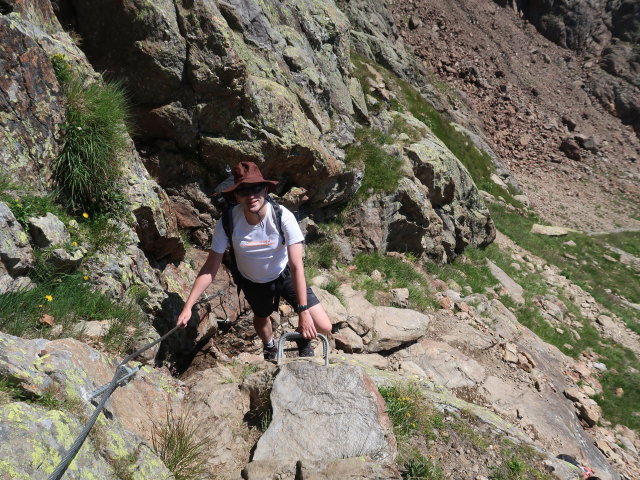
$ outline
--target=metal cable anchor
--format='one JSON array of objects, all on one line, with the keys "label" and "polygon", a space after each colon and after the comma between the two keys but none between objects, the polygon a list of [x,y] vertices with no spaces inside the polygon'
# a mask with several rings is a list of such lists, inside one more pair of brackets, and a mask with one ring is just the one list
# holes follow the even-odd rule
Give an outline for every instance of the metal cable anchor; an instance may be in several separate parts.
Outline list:
[{"label": "metal cable anchor", "polygon": [[[116,376],[117,377],[116,384],[118,386],[124,386],[131,377],[132,377],[140,370],[141,366],[140,365],[133,368],[127,366],[127,365],[123,365],[118,368]],[[112,383],[108,383],[90,392],[88,392],[83,395],[83,399],[90,402],[93,399],[99,396],[107,390]],[[122,371],[122,376],[118,377],[118,376]]]}]

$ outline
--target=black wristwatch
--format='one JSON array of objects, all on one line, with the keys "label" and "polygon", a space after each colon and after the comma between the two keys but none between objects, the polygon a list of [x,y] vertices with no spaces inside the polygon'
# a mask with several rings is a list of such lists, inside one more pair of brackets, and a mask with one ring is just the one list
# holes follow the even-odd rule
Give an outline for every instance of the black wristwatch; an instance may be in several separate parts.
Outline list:
[{"label": "black wristwatch", "polygon": [[305,304],[306,305],[297,305],[296,309],[297,313],[300,313],[306,310],[308,310],[309,306]]}]

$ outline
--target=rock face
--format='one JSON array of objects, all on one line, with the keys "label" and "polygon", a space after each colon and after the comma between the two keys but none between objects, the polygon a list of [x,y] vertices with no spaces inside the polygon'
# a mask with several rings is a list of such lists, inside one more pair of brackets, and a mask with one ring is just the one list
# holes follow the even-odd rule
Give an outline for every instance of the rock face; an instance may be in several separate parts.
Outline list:
[{"label": "rock face", "polygon": [[[280,181],[277,194],[286,196],[293,187],[305,191],[304,211],[313,211],[348,201],[358,188],[363,168],[344,165],[344,147],[352,142],[357,121],[371,122],[362,87],[351,71],[349,21],[333,2],[314,2],[303,0],[262,8],[251,2],[193,3],[176,6],[167,1],[148,8],[144,2],[132,0],[120,5],[74,0],[77,27],[85,40],[83,46],[95,68],[113,71],[128,87],[137,106],[138,129],[137,142],[148,168],[166,190],[182,227],[187,228],[202,246],[207,245],[213,216],[217,217],[216,208],[201,196],[225,178],[225,167],[246,159],[259,163],[266,176]],[[494,228],[465,171],[462,175],[449,152],[436,160],[447,165],[435,173],[449,176],[444,180],[455,184],[453,196],[430,208],[424,201],[424,187],[414,177],[403,183],[397,193],[380,201],[393,205],[384,213],[379,235],[368,248],[382,250],[411,249],[439,261],[449,261],[467,245],[484,245],[492,240]],[[164,251],[151,227],[140,237],[146,249],[158,256]],[[405,51],[400,57],[389,48],[387,54],[396,56],[394,72],[402,72],[409,58]],[[135,210],[139,225],[147,222],[142,210]],[[118,38],[115,46],[105,47],[105,38]],[[107,24],[100,20],[106,16],[118,20]],[[368,212],[354,214],[367,218]],[[407,246],[407,238],[417,237]]]},{"label": "rock face", "polygon": [[640,5],[634,0],[578,2],[567,0],[552,2],[537,2],[495,0],[502,5],[509,4],[521,11],[523,16],[537,27],[539,31],[552,41],[564,47],[597,56],[602,71],[593,76],[590,85],[604,106],[615,112],[626,123],[634,126],[636,132],[640,132],[640,72],[640,66],[637,47],[640,36]]},{"label": "rock face", "polygon": [[[0,40],[3,46],[0,61],[6,74],[0,81],[0,167],[13,180],[40,191],[44,190],[47,178],[46,172],[53,158],[59,153],[60,145],[57,141],[62,123],[66,117],[62,93],[46,51],[38,42],[38,37],[43,35],[31,24],[22,22],[17,11],[14,15],[0,15]],[[38,2],[44,17],[49,17],[56,24],[49,2]]]},{"label": "rock face", "polygon": [[328,461],[341,458],[367,456],[379,461],[392,462],[396,454],[396,446],[390,422],[386,414],[383,400],[368,376],[360,368],[347,366],[335,366],[325,367],[309,362],[297,362],[284,365],[276,377],[271,394],[273,413],[271,424],[259,441],[253,456],[253,460],[279,459]]},{"label": "rock face", "polygon": [[[349,64],[348,23],[332,2],[315,3],[303,1],[278,5],[266,10],[251,2],[229,2],[219,5],[200,1],[174,6],[170,0],[148,7],[143,1],[130,1],[120,5],[104,2],[74,1],[79,28],[85,40],[85,49],[95,66],[117,72],[132,91],[134,100],[140,107],[140,135],[148,148],[147,160],[161,164],[165,172],[182,172],[186,177],[162,174],[159,178],[163,186],[176,185],[179,191],[188,179],[204,179],[210,189],[222,178],[225,164],[249,159],[266,165],[266,173],[272,177],[314,189],[311,198],[318,191],[324,191],[341,169],[330,151],[333,147],[319,136],[329,130],[330,116],[342,124],[350,125],[353,112],[348,76]],[[200,170],[176,149],[187,150],[200,157],[209,173]],[[118,37],[117,49],[104,39]],[[107,24],[102,21],[105,15],[119,20]]]},{"label": "rock face", "polygon": [[9,208],[6,203],[0,202],[0,275],[7,274],[14,276],[24,275],[34,266],[34,260],[32,250],[27,234],[22,228]]}]

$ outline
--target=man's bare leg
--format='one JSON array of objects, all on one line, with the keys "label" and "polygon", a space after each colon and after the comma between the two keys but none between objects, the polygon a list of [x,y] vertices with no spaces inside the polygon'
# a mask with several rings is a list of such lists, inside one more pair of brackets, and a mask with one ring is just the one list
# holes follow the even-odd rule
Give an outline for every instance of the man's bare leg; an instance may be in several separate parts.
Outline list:
[{"label": "man's bare leg", "polygon": [[326,312],[320,303],[308,309],[309,313],[310,313],[316,329],[318,333],[322,333],[326,336],[330,333],[332,328],[332,324]]},{"label": "man's bare leg", "polygon": [[273,338],[273,334],[272,325],[270,317],[259,317],[254,314],[253,323],[256,332],[259,337],[265,345]]}]

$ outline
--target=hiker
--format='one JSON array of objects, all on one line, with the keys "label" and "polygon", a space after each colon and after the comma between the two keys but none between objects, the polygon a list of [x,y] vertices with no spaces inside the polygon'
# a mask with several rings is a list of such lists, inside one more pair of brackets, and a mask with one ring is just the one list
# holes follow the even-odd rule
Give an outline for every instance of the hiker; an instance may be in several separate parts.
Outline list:
[{"label": "hiker", "polygon": [[[257,334],[263,342],[265,360],[276,359],[277,348],[273,335],[270,314],[277,309],[280,296],[292,306],[299,316],[298,330],[305,339],[297,340],[299,356],[309,357],[314,355],[310,340],[320,333],[327,335],[331,329],[331,322],[312,290],[306,284],[302,257],[304,237],[294,216],[288,209],[274,203],[267,197],[267,193],[277,185],[277,181],[265,180],[256,164],[252,162],[240,162],[233,170],[234,184],[221,192],[227,199],[233,198],[238,204],[227,210],[216,224],[208,258],[199,272],[190,294],[176,323],[184,328],[192,315],[192,307],[203,292],[213,281],[222,262],[224,252],[229,246],[235,260],[231,268],[235,282],[242,291],[254,314],[253,323]],[[231,244],[224,224],[231,224]]]}]

